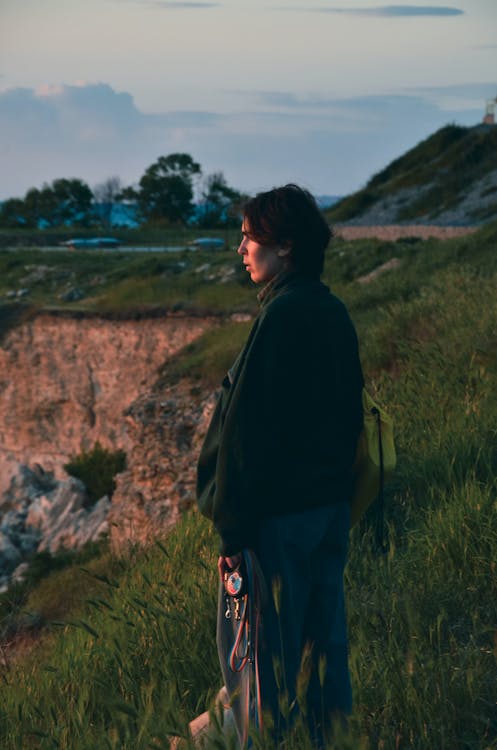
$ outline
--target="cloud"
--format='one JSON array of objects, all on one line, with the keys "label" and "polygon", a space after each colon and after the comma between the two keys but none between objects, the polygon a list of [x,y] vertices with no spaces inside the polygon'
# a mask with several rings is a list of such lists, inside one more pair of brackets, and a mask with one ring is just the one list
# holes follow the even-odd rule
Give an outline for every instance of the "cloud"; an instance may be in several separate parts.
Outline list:
[{"label": "cloud", "polygon": [[337,98],[318,92],[300,96],[291,91],[233,91],[229,93],[234,103],[243,100],[243,110],[235,104],[231,112],[220,114],[208,111],[178,111],[152,114],[141,112],[128,92],[116,92],[110,85],[83,83],[71,86],[44,86],[37,90],[21,88],[0,92],[0,126],[3,169],[0,173],[0,199],[23,195],[29,187],[37,187],[58,177],[80,177],[91,186],[115,174],[127,184],[137,182],[144,170],[160,156],[179,151],[190,153],[201,165],[205,174],[222,169],[231,185],[243,190],[253,191],[290,181],[300,182],[319,194],[344,194],[358,188],[373,174],[421,140],[451,121],[466,125],[479,125],[484,114],[485,100],[495,94],[493,83],[410,89],[385,95]]},{"label": "cloud", "polygon": [[126,181],[136,181],[147,166],[160,155],[186,149],[181,146],[193,131],[219,127],[219,115],[209,112],[181,111],[159,114],[145,114],[137,108],[131,95],[126,92],[117,92],[107,84],[81,83],[77,85],[43,86],[37,89],[17,88],[0,92],[0,127],[3,168],[0,177],[0,197],[21,195],[29,188],[61,176],[78,176],[92,184],[106,178],[110,174],[118,174]]},{"label": "cloud", "polygon": [[309,109],[314,108],[318,109],[329,108],[334,102],[334,100],[330,100],[324,97],[310,95],[304,96],[299,96],[287,91],[262,91],[257,94],[258,99],[262,104],[270,107],[285,108]]},{"label": "cloud", "polygon": [[267,112],[295,117],[314,117],[320,121],[327,121],[329,128],[336,130],[342,126],[353,127],[357,129],[370,128],[375,124],[399,113],[403,116],[414,116],[419,109],[436,109],[435,95],[431,98],[422,91],[396,94],[368,95],[345,98],[328,98],[324,96],[311,96],[299,97],[290,92],[256,92],[255,97],[264,107]]},{"label": "cloud", "polygon": [[409,91],[410,94],[419,95],[423,100],[432,104],[438,108],[441,112],[456,112],[460,113],[465,112],[483,113],[487,99],[495,97],[497,90],[494,83],[480,83],[460,84],[432,87],[417,87]]},{"label": "cloud", "polygon": [[381,112],[411,110],[414,117],[418,107],[425,111],[427,107],[440,112],[452,111],[458,113],[468,110],[479,112],[487,99],[495,97],[495,83],[478,82],[473,83],[439,86],[406,88],[395,93],[358,96],[347,98],[334,98],[312,94],[300,96],[288,91],[258,91],[252,92],[253,99],[270,112],[303,113],[320,113],[324,116],[336,114],[356,116],[359,111],[365,113],[375,113],[376,118]]},{"label": "cloud", "polygon": [[[222,3],[210,2],[189,2],[187,1],[183,2],[179,1],[177,2],[165,0],[146,0],[147,5],[165,9],[206,9],[216,7],[220,7]],[[143,2],[139,3],[143,5]]]},{"label": "cloud", "polygon": [[384,17],[391,17],[395,18],[402,17],[437,17],[458,16],[464,14],[463,10],[454,7],[438,6],[404,5],[388,5],[370,8],[360,7],[343,8],[341,7],[321,7],[305,8],[318,13],[329,13],[353,15]]}]

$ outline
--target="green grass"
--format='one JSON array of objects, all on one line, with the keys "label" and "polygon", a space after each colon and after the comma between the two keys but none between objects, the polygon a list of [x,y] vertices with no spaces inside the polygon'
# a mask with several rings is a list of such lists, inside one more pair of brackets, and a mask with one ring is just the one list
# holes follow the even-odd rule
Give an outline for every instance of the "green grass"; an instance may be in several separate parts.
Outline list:
[{"label": "green grass", "polygon": [[[153,546],[148,552],[138,551],[119,564],[114,562],[105,573],[100,565],[95,573],[89,565],[83,571],[73,570],[73,590],[75,578],[88,600],[84,607],[78,606],[64,624],[54,627],[54,633],[44,647],[42,656],[35,651],[20,665],[13,664],[5,676],[3,688],[7,701],[0,706],[0,741],[2,747],[83,747],[88,748],[113,747],[146,748],[154,737],[163,738],[199,709],[205,694],[213,695],[213,686],[217,681],[217,664],[211,638],[215,628],[215,570],[212,534],[200,517],[187,517],[168,539],[164,547]],[[52,574],[51,592],[58,590],[71,579],[67,570]],[[183,640],[192,627],[199,637],[189,640],[186,649],[174,648],[175,639]],[[40,605],[33,594],[26,606]]]},{"label": "green grass", "polygon": [[[346,577],[351,669],[355,702],[348,735],[336,739],[333,750],[497,750],[497,574],[495,554],[497,547],[497,306],[497,226],[493,224],[472,237],[444,242],[337,242],[330,252],[325,277],[347,302],[357,326],[369,388],[395,419],[399,466],[386,494],[388,553],[380,554],[374,544],[375,508],[352,534]],[[117,561],[104,548],[94,559],[51,571],[26,593],[17,615],[66,623],[52,626],[31,654],[5,667],[0,688],[0,746],[6,750],[64,748],[75,750],[167,748],[170,734],[184,731],[187,722],[210,705],[221,682],[215,647],[216,539],[207,521],[190,511],[162,543],[134,551]],[[247,325],[221,322],[163,369],[157,388],[187,375],[201,390],[218,382],[247,333]],[[363,287],[355,279],[394,255],[402,260],[400,268]],[[285,750],[311,750],[311,745],[299,726],[284,744]],[[217,737],[209,746],[221,750],[230,746]],[[251,289],[235,279],[228,283],[248,294]],[[256,741],[255,748],[271,750],[271,743]],[[226,312],[231,312],[232,299],[227,293]]]},{"label": "green grass", "polygon": [[222,325],[209,330],[182,350],[181,356],[170,360],[162,369],[159,383],[174,383],[184,377],[213,389],[217,388],[243,346],[249,332],[250,322],[226,322]]},{"label": "green grass", "polygon": [[[144,253],[123,250],[103,251],[67,251],[32,249],[0,251],[0,303],[5,311],[16,309],[20,306],[36,309],[52,309],[85,312],[95,312],[120,315],[169,310],[202,313],[219,313],[229,309],[242,311],[254,308],[254,297],[248,277],[241,266],[232,245],[230,249],[211,251],[148,252]],[[67,301],[64,297],[71,288],[81,291],[81,298],[74,301]],[[10,293],[28,289],[27,295],[13,300]]]}]

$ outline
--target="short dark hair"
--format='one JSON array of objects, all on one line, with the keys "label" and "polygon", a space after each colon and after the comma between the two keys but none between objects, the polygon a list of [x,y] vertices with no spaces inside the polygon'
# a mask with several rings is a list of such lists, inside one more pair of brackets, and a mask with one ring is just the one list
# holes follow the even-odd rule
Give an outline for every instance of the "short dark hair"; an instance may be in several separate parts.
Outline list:
[{"label": "short dark hair", "polygon": [[295,184],[289,184],[259,194],[248,200],[244,206],[244,215],[248,223],[249,236],[261,244],[272,246],[289,246],[291,250],[291,258],[296,271],[307,275],[320,276],[323,270],[325,250],[332,236],[332,232],[311,193]]}]

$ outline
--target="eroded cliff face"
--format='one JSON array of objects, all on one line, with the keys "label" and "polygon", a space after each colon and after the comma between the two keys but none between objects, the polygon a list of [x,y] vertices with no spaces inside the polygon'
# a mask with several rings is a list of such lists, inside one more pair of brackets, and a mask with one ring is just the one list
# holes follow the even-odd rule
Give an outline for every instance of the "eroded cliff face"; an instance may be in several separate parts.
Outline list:
[{"label": "eroded cliff face", "polygon": [[196,464],[202,441],[216,402],[216,394],[203,391],[192,381],[186,379],[172,387],[159,384],[139,396],[126,412],[128,436],[132,446],[128,456],[127,469],[116,477],[116,487],[108,516],[109,530],[113,551],[117,554],[126,552],[128,545],[146,544],[161,535],[175,523],[182,512],[195,503]]},{"label": "eroded cliff face", "polygon": [[[134,452],[142,450],[134,442],[142,439],[137,418],[137,399],[146,399],[157,379],[158,368],[169,358],[201,334],[213,322],[205,319],[172,316],[134,320],[109,320],[101,318],[75,318],[42,314],[10,330],[0,347],[0,496],[4,493],[19,464],[40,464],[45,471],[53,471],[56,477],[63,476],[62,466],[71,455],[92,447],[98,439],[106,448],[124,448],[131,468]],[[153,487],[154,483],[148,477],[144,485]],[[148,466],[145,473],[153,470]]]}]

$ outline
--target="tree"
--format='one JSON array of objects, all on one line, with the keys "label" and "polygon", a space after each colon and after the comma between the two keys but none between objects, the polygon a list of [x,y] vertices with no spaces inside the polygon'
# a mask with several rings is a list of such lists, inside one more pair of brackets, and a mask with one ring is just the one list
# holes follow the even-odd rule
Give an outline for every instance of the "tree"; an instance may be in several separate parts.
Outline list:
[{"label": "tree", "polygon": [[26,193],[24,199],[10,199],[3,204],[0,213],[1,226],[35,228],[46,226],[53,227],[65,224],[86,226],[91,222],[93,197],[90,188],[82,180],[74,178],[70,179],[62,178],[53,181],[50,185],[46,183],[40,188],[30,188]]},{"label": "tree", "polygon": [[[140,181],[136,197],[141,216],[148,222],[156,222],[167,221],[173,223],[186,223],[193,212],[193,185],[195,176],[201,174],[201,166],[195,162],[189,154],[181,153],[175,153],[167,156],[162,156],[146,170]],[[128,197],[131,195],[128,188],[126,192]]]},{"label": "tree", "polygon": [[27,226],[25,211],[25,205],[23,200],[18,198],[10,198],[2,203],[0,210],[0,226],[3,228],[22,228]]},{"label": "tree", "polygon": [[26,193],[24,199],[10,199],[3,204],[1,216],[1,220],[2,226],[33,228],[37,228],[41,225],[45,224],[51,226],[56,225],[56,220],[57,200],[52,190],[47,184],[42,189],[34,188],[30,188]]},{"label": "tree", "polygon": [[56,207],[53,216],[55,220],[56,224],[77,224],[83,226],[87,226],[91,221],[93,195],[88,185],[81,180],[73,178],[71,179],[62,178],[53,181],[51,187],[54,195]]},{"label": "tree", "polygon": [[46,224],[50,226],[56,226],[60,223],[58,219],[58,200],[53,190],[48,184],[44,184],[41,190],[37,188],[32,188],[27,191],[24,200],[25,214],[28,227],[36,228],[42,224]]},{"label": "tree", "polygon": [[108,227],[112,226],[112,214],[114,206],[120,201],[122,190],[123,190],[120,178],[116,176],[113,176],[108,178],[103,182],[96,185],[93,190],[93,194],[95,201],[95,211],[103,226]]},{"label": "tree", "polygon": [[246,197],[234,189],[229,187],[222,172],[216,172],[206,176],[202,193],[202,201],[197,222],[199,226],[207,228],[212,227],[218,227],[235,226],[239,224],[240,220],[239,214],[241,209],[241,204]]}]

